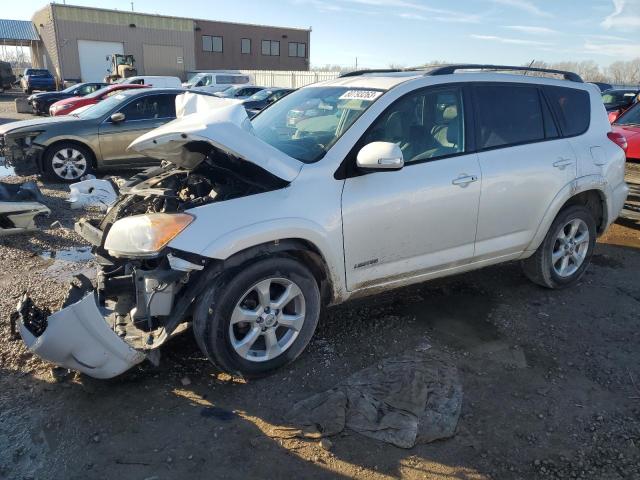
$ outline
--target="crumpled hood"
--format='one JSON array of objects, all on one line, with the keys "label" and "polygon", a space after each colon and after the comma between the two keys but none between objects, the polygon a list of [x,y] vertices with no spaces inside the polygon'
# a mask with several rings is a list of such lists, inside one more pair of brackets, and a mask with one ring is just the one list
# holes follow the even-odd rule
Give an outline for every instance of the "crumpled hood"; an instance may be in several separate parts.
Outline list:
[{"label": "crumpled hood", "polygon": [[73,116],[67,117],[43,117],[26,120],[7,123],[0,126],[0,135],[19,130],[29,131],[30,130],[36,130],[40,127],[46,128],[51,124],[63,121],[82,121],[78,118]]},{"label": "crumpled hood", "polygon": [[128,148],[150,157],[168,161],[183,168],[192,169],[198,166],[205,158],[203,154],[188,148],[188,144],[203,141],[224,152],[252,163],[264,169],[283,180],[290,182],[297,176],[303,163],[289,156],[255,136],[252,125],[243,106],[238,102],[220,98],[186,93],[177,97],[176,102],[177,119],[136,139]]}]

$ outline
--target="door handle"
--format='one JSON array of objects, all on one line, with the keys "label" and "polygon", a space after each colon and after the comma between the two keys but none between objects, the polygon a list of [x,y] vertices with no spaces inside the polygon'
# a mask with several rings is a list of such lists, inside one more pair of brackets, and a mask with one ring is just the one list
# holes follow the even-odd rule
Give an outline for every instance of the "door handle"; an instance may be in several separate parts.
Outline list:
[{"label": "door handle", "polygon": [[564,158],[560,158],[559,160],[553,163],[553,166],[560,169],[560,170],[564,170],[567,166],[573,165],[575,162],[571,159]]},{"label": "door handle", "polygon": [[469,175],[463,174],[457,178],[452,181],[452,184],[455,185],[459,186],[463,188],[467,187],[470,183],[476,182],[478,179],[478,177],[473,175]]}]

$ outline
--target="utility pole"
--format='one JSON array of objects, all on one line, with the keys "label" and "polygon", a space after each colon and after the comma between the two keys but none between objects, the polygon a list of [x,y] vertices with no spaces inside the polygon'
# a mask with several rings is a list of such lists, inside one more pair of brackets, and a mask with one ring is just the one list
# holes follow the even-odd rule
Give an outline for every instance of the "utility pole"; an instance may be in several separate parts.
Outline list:
[{"label": "utility pole", "polygon": [[358,57],[356,57],[355,60],[355,69],[357,72],[358,68]]},{"label": "utility pole", "polygon": [[131,5],[131,10],[133,13],[134,9],[134,3],[132,0]]}]

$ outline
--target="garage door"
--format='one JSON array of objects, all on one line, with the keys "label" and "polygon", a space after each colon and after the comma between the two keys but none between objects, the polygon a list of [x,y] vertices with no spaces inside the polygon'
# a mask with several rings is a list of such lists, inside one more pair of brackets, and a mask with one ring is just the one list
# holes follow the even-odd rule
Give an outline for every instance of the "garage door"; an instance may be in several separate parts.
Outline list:
[{"label": "garage door", "polygon": [[143,44],[144,70],[145,75],[179,76],[182,80],[184,76],[184,52],[182,47],[161,45]]},{"label": "garage door", "polygon": [[82,40],[78,40],[78,47],[80,64],[81,78],[85,82],[92,82],[103,81],[105,76],[110,73],[111,67],[111,56],[115,53],[124,54],[123,43]]}]

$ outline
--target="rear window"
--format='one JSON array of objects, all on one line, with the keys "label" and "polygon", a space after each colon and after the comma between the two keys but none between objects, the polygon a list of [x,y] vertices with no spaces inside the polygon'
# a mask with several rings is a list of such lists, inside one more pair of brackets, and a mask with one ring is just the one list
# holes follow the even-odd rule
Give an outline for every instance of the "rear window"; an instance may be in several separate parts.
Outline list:
[{"label": "rear window", "polygon": [[545,139],[545,128],[539,94],[537,87],[504,85],[475,86],[475,92],[478,128],[478,149],[484,149],[495,148],[503,146],[539,141]]},{"label": "rear window", "polygon": [[590,114],[591,114],[589,93],[585,91],[571,88],[545,86],[544,90],[557,117],[562,134],[566,137],[580,135],[587,131],[590,123]]},{"label": "rear window", "polygon": [[38,76],[50,76],[50,72],[48,70],[40,69],[28,69],[25,74],[25,75]]}]

